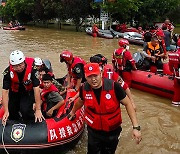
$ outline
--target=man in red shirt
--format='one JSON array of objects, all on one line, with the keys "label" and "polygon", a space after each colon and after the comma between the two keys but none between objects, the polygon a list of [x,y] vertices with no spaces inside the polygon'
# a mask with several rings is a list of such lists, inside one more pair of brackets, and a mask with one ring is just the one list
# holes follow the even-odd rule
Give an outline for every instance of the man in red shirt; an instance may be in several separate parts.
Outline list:
[{"label": "man in red shirt", "polygon": [[110,154],[114,154],[118,144],[120,132],[122,131],[121,124],[122,121],[120,108],[120,104],[124,105],[132,122],[133,129],[132,131],[133,137],[136,141],[137,144],[139,144],[142,138],[141,137],[140,127],[137,120],[135,111],[129,99],[119,83],[113,81],[108,79],[102,78],[101,71],[99,67],[99,64],[95,63],[89,63],[84,66],[86,81],[80,88],[79,101],[74,105],[72,110],[68,116],[69,120],[74,120],[76,111],[84,105],[85,107],[85,120],[87,124],[88,136],[88,150],[87,154],[98,154],[102,153],[103,154],[107,153]]},{"label": "man in red shirt", "polygon": [[129,43],[128,40],[124,39],[120,39],[119,42],[119,44],[120,48],[116,49],[113,53],[113,58],[112,60],[113,66],[115,70],[123,79],[128,85],[130,88],[131,86],[131,82],[132,78],[131,73],[132,69],[135,70],[137,69],[135,64],[135,60],[133,59],[132,55],[129,50],[129,45],[128,47]]}]

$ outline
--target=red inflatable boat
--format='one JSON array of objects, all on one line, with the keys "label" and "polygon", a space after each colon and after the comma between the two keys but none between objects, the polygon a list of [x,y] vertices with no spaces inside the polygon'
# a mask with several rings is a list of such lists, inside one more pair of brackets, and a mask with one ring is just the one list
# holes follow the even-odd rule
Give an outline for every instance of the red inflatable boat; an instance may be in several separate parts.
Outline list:
[{"label": "red inflatable boat", "polygon": [[132,88],[139,89],[139,90],[147,92],[171,99],[173,95],[173,83],[174,85],[173,77],[170,75],[166,75],[155,73],[143,71],[138,70],[136,71],[132,71]]},{"label": "red inflatable boat", "polygon": [[[21,121],[13,121],[11,120],[7,121],[7,123],[5,127],[4,128],[0,119],[0,134],[2,134],[2,140],[0,140],[0,153],[2,154],[7,148],[8,152],[14,151],[18,151],[22,152],[26,151],[25,153],[29,152],[32,153],[37,153],[35,152],[40,153],[40,149],[42,153],[43,149],[46,153],[49,149],[52,153],[52,149],[54,153],[57,149],[59,153],[60,152],[67,150],[68,150],[77,144],[79,140],[82,135],[84,128],[84,109],[83,107],[76,112],[76,117],[73,121],[69,121],[67,117],[73,106],[77,101],[73,102],[69,104],[67,99],[65,100],[65,104],[64,106],[60,108],[58,113],[55,117],[48,119],[44,120],[41,124],[40,122],[36,123],[34,121],[30,121],[25,123]],[[73,97],[76,93],[77,92],[68,92],[66,98]],[[3,109],[1,104],[0,109],[0,118],[2,118],[3,114]]]},{"label": "red inflatable boat", "polygon": [[13,28],[7,27],[3,27],[3,30],[25,30],[25,27],[23,26],[18,26],[16,27],[11,27]]}]

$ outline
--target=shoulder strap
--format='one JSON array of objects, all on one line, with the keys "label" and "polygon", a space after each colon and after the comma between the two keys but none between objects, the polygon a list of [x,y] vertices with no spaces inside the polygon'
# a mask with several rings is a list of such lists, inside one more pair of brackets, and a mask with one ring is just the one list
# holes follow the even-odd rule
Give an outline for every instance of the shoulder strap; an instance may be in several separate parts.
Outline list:
[{"label": "shoulder strap", "polygon": [[106,78],[104,78],[103,90],[104,89],[106,91],[108,91],[113,89],[113,85],[114,81]]}]

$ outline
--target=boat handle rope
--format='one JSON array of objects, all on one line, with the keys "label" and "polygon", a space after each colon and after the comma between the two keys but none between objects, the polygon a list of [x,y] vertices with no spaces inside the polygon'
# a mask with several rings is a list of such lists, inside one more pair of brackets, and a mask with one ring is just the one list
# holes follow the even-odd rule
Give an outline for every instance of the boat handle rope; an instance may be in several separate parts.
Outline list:
[{"label": "boat handle rope", "polygon": [[9,154],[9,153],[6,148],[5,146],[4,139],[4,133],[6,125],[3,125],[2,135],[1,133],[2,137],[1,135],[2,143],[3,147],[6,153]]}]

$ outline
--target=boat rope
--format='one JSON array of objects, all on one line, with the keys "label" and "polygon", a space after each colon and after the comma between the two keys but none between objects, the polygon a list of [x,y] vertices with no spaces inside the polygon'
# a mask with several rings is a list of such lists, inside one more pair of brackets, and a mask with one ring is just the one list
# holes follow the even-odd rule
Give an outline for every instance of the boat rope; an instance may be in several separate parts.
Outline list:
[{"label": "boat rope", "polygon": [[9,154],[9,153],[6,148],[5,146],[4,139],[4,133],[6,125],[3,125],[3,128],[1,136],[2,134],[2,139],[1,137],[2,141],[2,144],[4,149],[7,154]]}]

